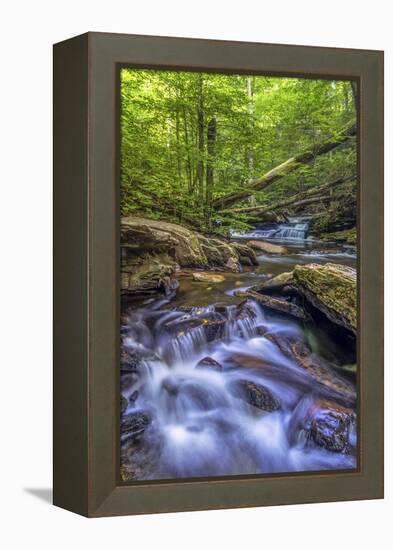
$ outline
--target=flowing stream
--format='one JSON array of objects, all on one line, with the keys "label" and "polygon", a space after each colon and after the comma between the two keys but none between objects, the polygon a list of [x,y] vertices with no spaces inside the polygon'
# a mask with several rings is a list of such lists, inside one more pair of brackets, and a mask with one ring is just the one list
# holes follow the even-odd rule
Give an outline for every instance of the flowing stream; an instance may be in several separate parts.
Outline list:
[{"label": "flowing stream", "polygon": [[[141,440],[135,441],[129,454],[135,479],[154,479],[183,478],[356,468],[356,427],[353,422],[347,426],[350,449],[338,452],[315,443],[310,437],[310,423],[316,409],[323,417],[321,422],[335,422],[323,408],[326,401],[348,406],[336,391],[311,375],[285,354],[275,342],[280,338],[305,342],[322,361],[329,361],[351,387],[355,382],[353,374],[347,374],[345,369],[352,360],[338,344],[315,326],[309,326],[270,312],[251,300],[244,303],[233,295],[235,289],[246,288],[280,272],[288,271],[296,263],[335,261],[355,266],[356,259],[352,249],[309,246],[304,242],[293,246],[286,256],[259,256],[260,266],[241,273],[225,274],[225,282],[217,285],[194,282],[187,274],[180,278],[180,286],[175,296],[159,300],[148,299],[143,302],[123,305],[122,350],[140,356],[138,376],[125,375],[121,394],[129,401],[123,416],[143,420],[147,425]],[[284,232],[306,232],[299,221],[292,229],[279,229],[282,239]],[[127,438],[123,436],[122,447],[127,448]]]},{"label": "flowing stream", "polygon": [[273,223],[269,224],[262,224],[251,231],[243,232],[233,232],[232,236],[233,238],[260,239],[287,240],[295,240],[302,241],[306,238],[309,227],[309,218],[305,217],[299,217],[295,218],[288,218],[288,223],[277,224]]}]

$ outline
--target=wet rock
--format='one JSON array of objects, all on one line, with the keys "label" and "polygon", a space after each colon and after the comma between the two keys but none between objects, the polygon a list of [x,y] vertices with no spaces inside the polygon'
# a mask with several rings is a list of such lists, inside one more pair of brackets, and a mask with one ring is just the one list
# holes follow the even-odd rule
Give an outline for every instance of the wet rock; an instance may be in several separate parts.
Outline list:
[{"label": "wet rock", "polygon": [[248,319],[254,320],[257,316],[256,312],[250,305],[247,301],[244,301],[237,306],[235,313],[235,319],[236,321],[240,321]]},{"label": "wet rock", "polygon": [[255,252],[252,248],[246,245],[235,242],[232,242],[231,245],[238,254],[239,260],[242,265],[255,266],[259,265],[257,259]]},{"label": "wet rock", "polygon": [[264,336],[276,345],[285,356],[294,361],[297,365],[303,369],[317,382],[322,386],[319,390],[323,394],[327,392],[334,392],[335,399],[347,404],[353,405],[356,401],[356,388],[350,381],[340,376],[327,361],[312,352],[308,346],[299,338],[293,336],[289,337],[279,333],[265,332]]},{"label": "wet rock", "polygon": [[230,390],[233,395],[242,399],[251,405],[259,409],[270,412],[280,409],[281,405],[280,401],[271,393],[269,389],[262,385],[248,380],[238,380],[230,383]]},{"label": "wet rock", "polygon": [[128,440],[134,440],[139,438],[143,433],[152,420],[151,415],[145,412],[132,412],[122,417],[120,426],[121,430],[121,435]]},{"label": "wet rock", "polygon": [[178,281],[172,277],[174,270],[174,262],[166,255],[158,254],[155,256],[142,256],[138,259],[134,258],[130,260],[123,260],[121,267],[121,290],[123,293],[142,294],[147,294],[159,291],[164,293],[169,294],[178,287]]},{"label": "wet rock", "polygon": [[121,397],[121,403],[120,401],[121,414],[123,414],[126,410],[128,406],[128,401],[122,394]]},{"label": "wet rock", "polygon": [[222,393],[216,392],[210,388],[206,387],[203,383],[199,383],[198,381],[186,380],[179,387],[179,398],[185,400],[189,403],[191,400],[194,407],[205,411],[215,409],[223,405],[224,403],[224,399]]},{"label": "wet rock", "polygon": [[219,339],[223,336],[225,328],[225,318],[217,312],[213,311],[207,311],[201,308],[201,311],[193,310],[181,317],[165,324],[165,328],[171,336],[179,338],[191,332],[195,329],[202,329],[203,335],[207,342]]},{"label": "wet rock", "polygon": [[160,359],[158,355],[151,351],[147,349],[139,349],[128,347],[127,348],[122,345],[120,361],[120,365],[121,373],[137,373],[142,376],[145,372],[145,361],[159,361]]},{"label": "wet rock", "polygon": [[223,368],[221,364],[219,362],[209,356],[202,359],[196,364],[195,368],[200,369],[208,369],[220,372]]},{"label": "wet rock", "polygon": [[275,298],[271,296],[267,295],[260,294],[251,290],[246,291],[235,291],[234,295],[238,297],[244,297],[252,299],[256,301],[261,305],[269,309],[283,313],[291,316],[301,320],[306,320],[308,316],[304,309],[298,306],[290,301],[283,299]]},{"label": "wet rock", "polygon": [[194,272],[192,275],[194,281],[208,283],[220,283],[224,281],[225,281],[225,277],[222,275],[214,273],[200,272]]},{"label": "wet rock", "polygon": [[327,400],[315,399],[315,394],[309,393],[297,404],[292,414],[288,427],[288,432],[291,445],[295,445],[300,442],[313,445],[317,445],[330,451],[355,454],[356,450],[356,414],[352,408],[348,408],[330,400],[330,397]]},{"label": "wet rock", "polygon": [[[208,237],[198,234],[198,238],[202,249],[206,256],[209,267],[216,268],[225,268],[227,263],[230,258],[238,259],[238,254],[231,244],[225,241],[216,238]],[[237,263],[236,268],[236,272],[241,270],[240,264]]]},{"label": "wet rock", "polygon": [[231,271],[236,272],[240,272],[242,269],[240,263],[236,258],[230,257],[227,261],[225,265],[226,268]]},{"label": "wet rock", "polygon": [[134,373],[129,373],[121,374],[120,379],[120,384],[121,390],[125,392],[129,391],[137,384],[140,379],[139,375],[137,373],[133,372]]},{"label": "wet rock", "polygon": [[351,439],[351,432],[355,432],[355,415],[350,411],[329,404],[323,406],[314,412],[313,416],[310,423],[310,436],[313,442],[319,446],[323,447],[330,451],[337,452],[349,452],[353,446]]},{"label": "wet rock", "polygon": [[268,327],[267,327],[263,325],[260,325],[255,328],[256,335],[257,334],[259,336],[263,336],[269,331]]},{"label": "wet rock", "polygon": [[162,436],[158,429],[154,428],[154,424],[149,424],[146,428],[144,432],[137,437],[123,437],[121,441],[120,452],[120,471],[121,477],[124,482],[129,482],[138,479],[149,479],[159,466],[160,456],[162,445]]},{"label": "wet rock", "polygon": [[261,284],[253,286],[250,290],[261,293],[266,294],[271,294],[275,292],[279,292],[285,287],[289,287],[293,281],[292,272],[285,272],[269,279]]},{"label": "wet rock", "polygon": [[125,350],[124,345],[121,350],[120,365],[121,371],[125,373],[134,373],[139,372],[142,360],[142,354],[136,350],[130,348]]},{"label": "wet rock", "polygon": [[184,380],[173,376],[169,376],[165,378],[164,379],[161,384],[161,388],[166,391],[169,395],[174,396],[178,394],[180,386],[183,381]]},{"label": "wet rock", "polygon": [[283,254],[287,253],[287,249],[285,247],[278,245],[262,241],[258,241],[252,240],[248,242],[247,241],[247,246],[262,253],[273,254]]},{"label": "wet rock", "polygon": [[273,366],[273,363],[260,356],[238,353],[231,353],[230,357],[226,360],[235,368],[258,369],[262,369],[264,370]]},{"label": "wet rock", "polygon": [[225,329],[226,319],[211,319],[206,321],[203,326],[205,335],[207,342],[211,342],[223,338],[225,333]]},{"label": "wet rock", "polygon": [[138,399],[139,395],[139,391],[137,390],[136,390],[132,392],[129,398],[129,401],[133,403]]}]

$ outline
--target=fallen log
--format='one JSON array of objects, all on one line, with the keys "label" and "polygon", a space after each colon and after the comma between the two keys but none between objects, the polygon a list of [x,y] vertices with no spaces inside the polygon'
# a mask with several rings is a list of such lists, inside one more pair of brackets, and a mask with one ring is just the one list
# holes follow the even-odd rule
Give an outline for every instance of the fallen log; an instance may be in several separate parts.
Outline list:
[{"label": "fallen log", "polygon": [[[341,177],[321,186],[313,188],[304,192],[298,193],[290,198],[283,201],[280,201],[272,205],[260,205],[258,206],[238,208],[226,210],[222,210],[221,213],[241,213],[254,212],[259,214],[263,214],[272,210],[276,210],[290,206],[299,206],[303,204],[310,204],[302,201],[312,197],[318,196],[325,191],[346,182],[353,181],[356,177],[353,175],[347,178]],[[318,202],[316,200],[312,202]]]},{"label": "fallen log", "polygon": [[315,145],[306,151],[304,151],[290,158],[283,163],[266,173],[260,178],[250,183],[246,188],[239,192],[232,193],[226,196],[220,197],[213,201],[212,206],[213,210],[223,210],[251,196],[257,191],[265,189],[277,180],[282,178],[301,167],[312,162],[316,157],[327,153],[342,145],[351,139],[357,132],[357,128],[356,124],[352,124],[343,131],[339,137]]}]

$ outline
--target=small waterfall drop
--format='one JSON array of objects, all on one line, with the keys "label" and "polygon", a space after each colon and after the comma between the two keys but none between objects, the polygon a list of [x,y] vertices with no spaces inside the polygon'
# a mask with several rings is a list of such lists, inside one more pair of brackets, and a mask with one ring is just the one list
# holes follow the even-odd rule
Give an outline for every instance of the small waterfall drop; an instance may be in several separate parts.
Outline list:
[{"label": "small waterfall drop", "polygon": [[264,311],[256,302],[249,300],[239,305],[220,305],[207,307],[157,310],[153,303],[127,313],[127,323],[122,326],[123,342],[121,350],[141,359],[131,366],[132,375],[126,370],[122,380],[122,393],[128,404],[122,418],[139,426],[141,422],[149,423],[143,437],[143,445],[130,447],[133,471],[139,472],[138,479],[163,479],[183,477],[213,476],[346,468],[356,467],[356,458],[350,454],[333,453],[311,444],[300,427],[313,407],[318,394],[318,383],[304,373],[264,334],[271,333],[287,337],[301,338],[300,328],[292,321],[270,321]]},{"label": "small waterfall drop", "polygon": [[242,232],[232,232],[231,234],[232,238],[261,239],[302,241],[307,238],[307,234],[309,227],[309,218],[288,218],[288,223],[276,224],[262,224],[256,227],[254,230]]}]

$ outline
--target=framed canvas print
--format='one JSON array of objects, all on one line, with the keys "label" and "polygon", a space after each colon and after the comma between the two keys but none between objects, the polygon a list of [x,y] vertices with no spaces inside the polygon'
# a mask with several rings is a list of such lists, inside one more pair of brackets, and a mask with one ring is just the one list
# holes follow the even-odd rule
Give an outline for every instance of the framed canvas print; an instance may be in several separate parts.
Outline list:
[{"label": "framed canvas print", "polygon": [[95,33],[87,33],[54,46],[54,504],[89,517],[130,514],[379,498],[383,498],[383,52]]}]

